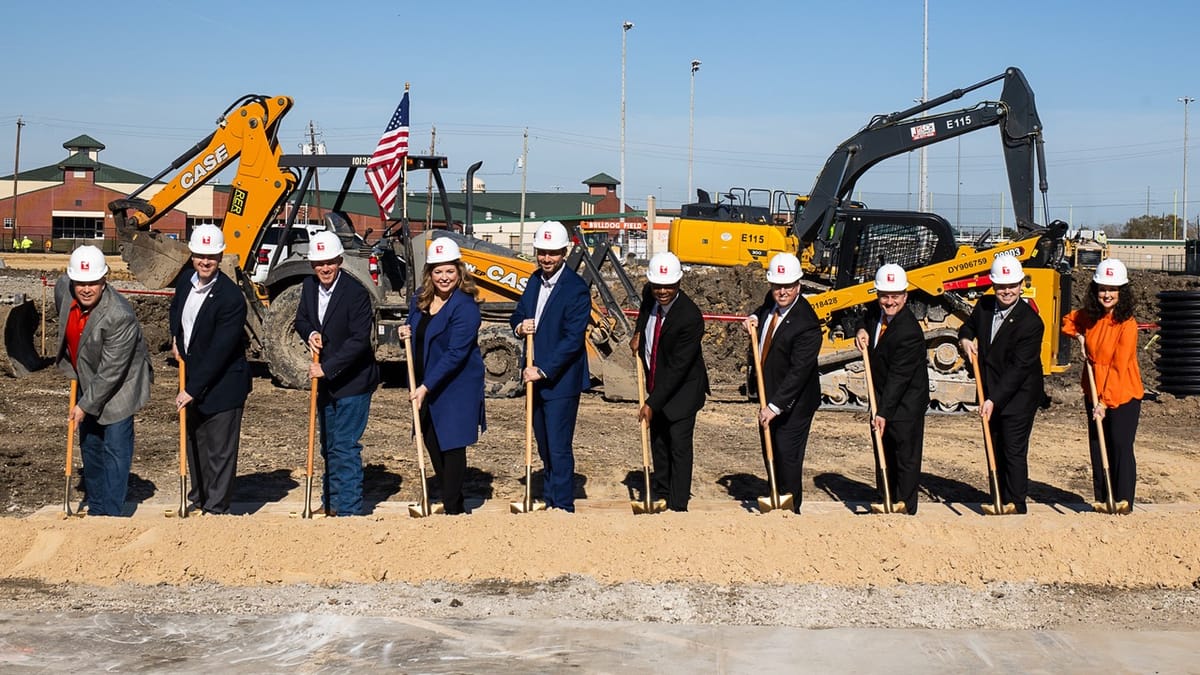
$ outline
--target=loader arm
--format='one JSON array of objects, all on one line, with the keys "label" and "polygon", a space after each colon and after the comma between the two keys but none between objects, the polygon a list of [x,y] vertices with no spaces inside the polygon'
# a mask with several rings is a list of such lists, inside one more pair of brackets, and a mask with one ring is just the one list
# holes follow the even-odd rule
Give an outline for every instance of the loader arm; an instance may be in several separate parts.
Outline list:
[{"label": "loader arm", "polygon": [[[232,163],[237,162],[237,172],[230,182],[231,194],[222,226],[226,241],[226,256],[236,259],[238,268],[248,269],[255,264],[254,256],[250,255],[261,232],[299,180],[294,170],[279,166],[280,151],[277,136],[279,123],[294,104],[288,96],[247,95],[239,99],[219,117],[216,130],[182,154],[167,168],[127,197],[110,202],[109,208],[122,241],[122,254],[136,277],[149,287],[164,287],[170,284],[188,259],[186,245],[156,235],[151,229],[153,224]],[[147,200],[138,196],[174,170],[175,175]]]},{"label": "loader arm", "polygon": [[[1018,231],[1022,236],[1037,228],[1034,221],[1034,158],[1040,175],[1039,187],[1044,196],[1047,188],[1041,123],[1028,82],[1019,68],[1010,67],[1003,73],[899,112],[874,117],[862,130],[842,143],[827,160],[802,208],[798,206],[794,220],[794,232],[804,245],[828,243],[837,236],[830,228],[836,211],[853,191],[858,179],[871,167],[888,158],[992,126],[999,126]],[[972,107],[926,117],[916,116],[1000,80],[1005,83],[999,101],[984,101]]]}]

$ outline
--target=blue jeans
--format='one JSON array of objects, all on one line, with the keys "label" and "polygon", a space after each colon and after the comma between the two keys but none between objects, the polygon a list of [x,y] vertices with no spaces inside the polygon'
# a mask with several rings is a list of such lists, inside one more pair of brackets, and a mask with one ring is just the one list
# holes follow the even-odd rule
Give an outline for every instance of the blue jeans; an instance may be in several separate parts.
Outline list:
[{"label": "blue jeans", "polygon": [[81,453],[83,464],[83,479],[86,496],[85,502],[89,516],[119,516],[123,514],[134,447],[134,420],[132,416],[107,425],[100,424],[95,416],[88,414],[79,427]]},{"label": "blue jeans", "polygon": [[361,457],[362,445],[360,441],[367,425],[372,392],[336,399],[327,399],[321,404],[318,417],[322,456],[326,466],[323,478],[322,505],[327,511],[340,516],[363,515],[363,470]]}]

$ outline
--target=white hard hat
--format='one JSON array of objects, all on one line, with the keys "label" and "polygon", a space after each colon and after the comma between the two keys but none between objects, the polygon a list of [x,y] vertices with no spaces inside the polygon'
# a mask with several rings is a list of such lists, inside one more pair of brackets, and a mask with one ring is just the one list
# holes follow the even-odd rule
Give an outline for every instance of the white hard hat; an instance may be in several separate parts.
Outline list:
[{"label": "white hard hat", "polygon": [[874,287],[877,292],[901,292],[907,290],[908,284],[906,272],[900,265],[894,264],[885,264],[878,269],[875,276]]},{"label": "white hard hat", "polygon": [[103,278],[109,272],[105,257],[100,249],[91,245],[81,245],[73,251],[70,257],[67,271],[69,279],[76,282],[94,282]]},{"label": "white hard hat", "polygon": [[222,253],[226,247],[222,231],[213,224],[202,224],[194,227],[188,246],[191,253],[206,255]]},{"label": "white hard hat", "polygon": [[562,223],[557,221],[547,221],[537,228],[534,239],[534,248],[542,250],[559,250],[569,247],[569,238],[566,229]]},{"label": "white hard hat", "polygon": [[433,239],[429,245],[426,260],[426,264],[438,264],[458,261],[461,257],[460,249],[457,243],[448,237],[440,237],[442,238]]},{"label": "white hard hat", "polygon": [[646,276],[650,283],[658,285],[671,285],[679,282],[683,274],[680,261],[676,255],[670,252],[661,252],[654,255],[649,261]]},{"label": "white hard hat", "polygon": [[336,233],[329,231],[321,231],[312,236],[309,243],[308,258],[309,262],[323,262],[332,260],[344,254],[344,248]]},{"label": "white hard hat", "polygon": [[774,284],[793,284],[803,277],[800,261],[795,255],[788,253],[779,253],[771,258],[766,274],[768,282]]},{"label": "white hard hat", "polygon": [[1098,285],[1111,286],[1123,286],[1129,282],[1126,266],[1120,260],[1113,258],[1109,258],[1100,262],[1095,271],[1092,281]]},{"label": "white hard hat", "polygon": [[993,263],[990,271],[989,278],[993,284],[1008,284],[1019,283],[1024,280],[1024,274],[1022,266],[1019,260],[1012,256],[999,256]]}]

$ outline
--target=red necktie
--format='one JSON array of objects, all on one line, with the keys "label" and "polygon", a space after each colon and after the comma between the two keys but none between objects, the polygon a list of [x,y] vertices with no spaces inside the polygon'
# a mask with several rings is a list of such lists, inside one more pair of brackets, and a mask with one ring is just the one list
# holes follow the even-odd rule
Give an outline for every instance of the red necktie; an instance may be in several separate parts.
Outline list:
[{"label": "red necktie", "polygon": [[647,389],[648,392],[653,390],[657,360],[657,348],[665,317],[663,312],[662,305],[656,305],[656,319],[651,346],[649,371]]},{"label": "red necktie", "polygon": [[762,353],[760,357],[764,363],[772,343],[775,330],[779,314],[774,309],[771,313],[771,319],[768,325],[766,335],[763,346]]}]

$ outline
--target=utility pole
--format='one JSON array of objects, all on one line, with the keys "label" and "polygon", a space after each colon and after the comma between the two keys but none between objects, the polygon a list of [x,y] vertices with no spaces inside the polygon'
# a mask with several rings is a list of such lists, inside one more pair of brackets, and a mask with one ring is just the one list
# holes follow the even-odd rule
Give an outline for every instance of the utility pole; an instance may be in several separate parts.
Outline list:
[{"label": "utility pole", "polygon": [[[918,210],[924,213],[928,209],[926,193],[928,177],[927,156],[927,147],[920,148],[919,163],[918,194]],[[928,101],[928,0],[924,0],[923,56],[923,78],[921,103]]]},{"label": "utility pole", "polygon": [[687,195],[685,199],[685,204],[693,198],[693,163],[694,155],[693,151],[694,143],[694,111],[695,75],[701,65],[701,61],[694,58],[691,62],[690,95],[689,112],[689,134],[688,181]]},{"label": "utility pole", "polygon": [[[429,170],[427,178],[427,200],[426,229],[432,229],[432,200],[433,172]],[[436,126],[431,126],[431,132],[430,155],[436,154]],[[447,228],[453,229],[451,223],[446,223]]]},{"label": "utility pole", "polygon": [[18,213],[18,187],[19,165],[21,131],[24,124],[23,119],[19,116],[16,122],[17,129],[16,136],[13,182],[13,202],[12,207],[13,241],[16,241],[20,234],[20,228],[17,217]]},{"label": "utility pole", "polygon": [[528,128],[526,127],[523,132],[523,149],[521,157],[522,178],[521,179],[521,192],[519,226],[519,236],[517,250],[518,253],[523,253],[524,249],[524,238],[526,206],[527,153],[528,151]]},{"label": "utility pole", "polygon": [[620,235],[624,236],[625,218],[625,190],[626,186],[625,165],[625,139],[626,105],[626,37],[629,30],[634,27],[634,22],[624,21],[622,27],[621,72],[620,149],[620,177],[619,206],[621,229]]},{"label": "utility pole", "polygon": [[1185,96],[1177,99],[1184,104],[1184,131],[1183,154],[1183,226],[1182,237],[1186,242],[1187,236],[1188,212],[1188,112],[1189,104],[1196,99],[1192,97]]},{"label": "utility pole", "polygon": [[[325,154],[318,151],[314,122],[310,119],[309,125],[310,145],[310,151],[312,155]],[[316,207],[318,220],[321,218],[321,200],[319,182],[319,170],[314,172],[314,186],[316,198]]]}]

